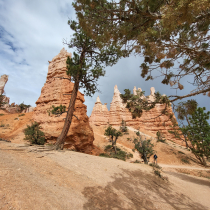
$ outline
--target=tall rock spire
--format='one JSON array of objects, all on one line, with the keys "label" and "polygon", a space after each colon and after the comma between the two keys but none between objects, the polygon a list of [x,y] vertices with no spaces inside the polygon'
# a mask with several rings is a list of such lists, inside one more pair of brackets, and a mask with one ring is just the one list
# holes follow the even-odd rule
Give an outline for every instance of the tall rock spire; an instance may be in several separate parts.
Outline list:
[{"label": "tall rock spire", "polygon": [[8,75],[5,74],[1,76],[0,81],[0,95],[4,93],[4,88],[8,80]]},{"label": "tall rock spire", "polygon": [[[39,98],[36,102],[37,106],[34,110],[33,120],[40,124],[44,132],[47,139],[52,140],[56,140],[60,134],[63,128],[64,124],[64,119],[66,114],[62,114],[61,116],[57,117],[53,115],[49,115],[48,111],[53,105],[55,106],[64,105],[68,108],[71,96],[73,90],[74,84],[68,80],[59,78],[60,77],[67,77],[66,72],[66,61],[68,56],[71,57],[71,53],[69,53],[63,48],[58,55],[53,58],[49,63],[48,72],[46,82],[41,90],[41,94]],[[92,129],[89,124],[89,119],[87,115],[87,108],[84,104],[84,95],[78,91],[76,100],[75,104],[75,108],[74,115],[78,117],[73,117],[70,129],[68,132],[66,140],[64,147],[74,147],[78,151],[90,153],[93,148],[94,135]]]}]

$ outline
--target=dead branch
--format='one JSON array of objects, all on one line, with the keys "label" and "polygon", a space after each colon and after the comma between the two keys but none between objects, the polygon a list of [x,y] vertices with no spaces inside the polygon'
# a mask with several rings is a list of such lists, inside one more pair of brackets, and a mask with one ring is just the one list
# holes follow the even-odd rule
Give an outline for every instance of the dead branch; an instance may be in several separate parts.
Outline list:
[{"label": "dead branch", "polygon": [[210,88],[204,90],[198,91],[197,92],[182,96],[178,96],[174,95],[175,96],[172,95],[168,97],[177,97],[175,99],[171,100],[170,101],[170,102],[174,102],[174,101],[188,97],[194,96],[202,93],[206,93],[206,92],[210,91]]},{"label": "dead branch", "polygon": [[60,77],[52,77],[55,78],[66,79],[70,81],[72,80],[70,78]]},{"label": "dead branch", "polygon": [[76,115],[72,115],[75,117],[79,120],[77,116]]}]

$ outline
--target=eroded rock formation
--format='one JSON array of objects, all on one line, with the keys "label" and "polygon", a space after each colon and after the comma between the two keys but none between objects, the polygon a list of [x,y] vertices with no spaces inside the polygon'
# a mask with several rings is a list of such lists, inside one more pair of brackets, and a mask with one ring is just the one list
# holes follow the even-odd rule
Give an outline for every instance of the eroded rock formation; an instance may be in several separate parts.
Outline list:
[{"label": "eroded rock formation", "polygon": [[98,126],[99,125],[107,125],[109,121],[109,112],[107,108],[107,104],[106,103],[103,105],[100,100],[99,96],[98,96],[94,107],[93,108],[92,114],[91,115],[89,119],[90,123],[92,124],[92,123]]},{"label": "eroded rock formation", "polygon": [[[4,88],[8,80],[8,75],[5,74],[1,76],[0,81],[0,95],[4,94],[5,90],[4,92]],[[9,105],[10,98],[5,96],[3,98],[4,106],[3,104],[2,108],[6,108],[10,106]]]},{"label": "eroded rock formation", "polygon": [[[36,107],[34,110],[33,120],[40,123],[41,127],[45,134],[47,139],[51,140],[55,140],[60,134],[62,130],[64,123],[64,119],[66,114],[62,114],[62,115],[58,117],[48,114],[48,110],[53,106],[51,105],[58,106],[61,104],[68,107],[70,100],[71,96],[70,95],[73,89],[74,84],[66,79],[61,79],[60,77],[67,78],[66,71],[66,61],[68,56],[71,57],[71,53],[69,53],[63,48],[58,55],[53,58],[49,63],[48,72],[46,82],[41,90],[41,94],[39,98],[36,102]],[[86,113],[86,105],[84,105],[84,95],[78,91],[75,106],[75,110],[74,114],[78,117],[73,117],[70,129],[68,133],[66,141],[64,147],[69,147],[74,148],[78,151],[90,153],[93,148],[94,135],[92,129],[89,124],[89,119]]]},{"label": "eroded rock formation", "polygon": [[[162,132],[167,139],[176,140],[173,135],[168,132],[168,130],[171,130],[172,122],[169,118],[169,117],[165,115],[161,115],[162,111],[165,107],[165,105],[161,104],[157,104],[154,108],[148,111],[144,111],[141,117],[140,118],[132,119],[132,115],[126,107],[126,105],[122,100],[120,96],[120,93],[117,87],[117,85],[115,85],[114,90],[114,94],[113,99],[110,105],[110,109],[109,114],[106,110],[106,112],[100,111],[98,110],[102,110],[102,103],[96,102],[90,117],[91,121],[90,119],[91,124],[96,125],[105,125],[107,121],[108,121],[110,125],[120,126],[123,119],[125,121],[127,126],[130,126],[136,129],[140,129],[142,128],[151,132],[155,134],[158,131]],[[153,86],[150,90],[151,94],[150,95],[145,97],[143,94],[142,98],[148,99],[146,100],[154,101],[155,99],[154,95],[155,91],[154,87]],[[174,118],[176,119],[173,112],[171,107],[169,107],[168,110],[169,114],[173,114]],[[136,87],[134,87],[133,92],[136,96],[137,92],[137,91]],[[142,91],[139,87],[138,91]],[[104,113],[106,113],[106,117],[105,118]],[[102,120],[107,119],[104,121]]]},{"label": "eroded rock formation", "polygon": [[8,75],[5,74],[1,76],[0,81],[0,95],[4,93],[4,88],[8,80]]}]

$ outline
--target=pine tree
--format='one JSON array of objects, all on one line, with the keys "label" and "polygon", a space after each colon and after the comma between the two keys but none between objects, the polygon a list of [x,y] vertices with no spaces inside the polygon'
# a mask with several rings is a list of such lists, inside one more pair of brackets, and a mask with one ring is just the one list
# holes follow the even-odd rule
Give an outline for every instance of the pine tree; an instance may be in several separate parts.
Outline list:
[{"label": "pine tree", "polygon": [[[113,126],[109,126],[105,131],[104,135],[107,136],[111,137],[110,138],[110,140],[112,144],[112,148],[114,149],[116,155],[117,152],[116,147],[116,143],[119,137],[123,135],[120,131],[118,131],[114,128],[111,127]],[[115,140],[114,138],[115,136]]]},{"label": "pine tree", "polygon": [[153,71],[161,68],[162,84],[169,85],[181,90],[185,87],[181,83],[181,79],[189,75],[195,76],[191,82],[196,88],[188,94],[183,96],[173,95],[169,96],[171,102],[194,95],[206,93],[210,96],[210,47],[209,43],[210,35],[209,31],[210,21],[210,0],[178,0],[174,1],[170,0],[122,0],[118,1],[98,0],[76,0],[73,4],[81,25],[88,35],[94,39],[99,46],[106,44],[114,44],[121,47],[124,56],[128,56],[133,53],[144,57],[144,62],[140,65],[141,71],[141,76],[147,80],[154,80]]},{"label": "pine tree", "polygon": [[186,126],[181,128],[182,133],[184,134],[189,142],[189,147],[194,155],[199,160],[202,165],[206,166],[206,159],[210,158],[210,126],[207,120],[209,119],[210,113],[210,112],[205,113],[205,107],[202,108],[200,107],[196,109],[196,110],[189,119],[189,124]]},{"label": "pine tree", "polygon": [[153,149],[154,145],[152,144],[150,139],[148,140],[145,138],[144,140],[143,138],[140,133],[141,132],[137,132],[137,134],[136,132],[137,138],[134,139],[133,143],[135,144],[135,148],[134,149],[138,151],[144,161],[145,164],[148,164],[148,160],[150,157],[150,156],[154,154],[154,150]]},{"label": "pine tree", "polygon": [[[105,46],[98,48],[95,41],[89,37],[76,21],[68,21],[69,26],[74,32],[73,36],[71,40],[68,44],[69,48],[73,48],[77,51],[73,53],[73,57],[71,58],[68,57],[66,62],[67,64],[67,79],[74,82],[74,87],[71,96],[70,102],[68,107],[64,125],[63,129],[55,144],[55,149],[63,149],[64,142],[70,127],[74,111],[75,102],[79,88],[84,88],[84,93],[88,96],[92,96],[97,90],[97,81],[99,77],[105,75],[104,67],[106,66],[115,64],[120,57],[120,53],[116,47],[112,46]],[[53,110],[56,112],[60,110],[60,114],[62,114],[64,109],[59,109],[55,110],[57,108],[55,106]]]}]

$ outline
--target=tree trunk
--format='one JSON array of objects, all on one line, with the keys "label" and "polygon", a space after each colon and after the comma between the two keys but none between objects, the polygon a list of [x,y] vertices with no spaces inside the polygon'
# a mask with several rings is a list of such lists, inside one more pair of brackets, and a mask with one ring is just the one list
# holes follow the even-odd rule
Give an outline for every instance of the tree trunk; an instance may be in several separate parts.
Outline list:
[{"label": "tree trunk", "polygon": [[56,150],[61,149],[62,151],[65,141],[66,137],[70,127],[73,115],[75,103],[77,95],[77,94],[79,87],[79,80],[76,80],[74,86],[71,97],[70,102],[67,113],[65,120],[64,126],[62,131],[60,135],[57,139],[55,146],[55,148]]}]

